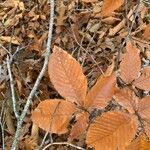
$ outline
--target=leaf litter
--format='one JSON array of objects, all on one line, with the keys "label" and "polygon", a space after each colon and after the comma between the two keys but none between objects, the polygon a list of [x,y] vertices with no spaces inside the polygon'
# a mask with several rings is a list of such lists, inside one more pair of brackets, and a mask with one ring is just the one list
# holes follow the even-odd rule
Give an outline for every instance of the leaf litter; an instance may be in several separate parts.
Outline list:
[{"label": "leaf litter", "polygon": [[[128,7],[126,11],[124,0],[114,1],[114,7],[110,7],[112,2],[109,0],[67,0],[55,0],[55,21],[52,46],[56,45],[67,51],[70,54],[79,62],[88,81],[88,90],[99,80],[99,76],[104,75],[107,69],[112,63],[117,61],[118,57],[118,51],[122,46],[123,41],[126,37],[129,31],[128,26],[131,27],[132,23],[138,3],[134,1],[128,2]],[[39,73],[43,64],[48,29],[49,9],[49,1],[47,0],[29,1],[31,2],[20,0],[8,0],[0,2],[0,6],[1,10],[0,15],[0,34],[1,32],[0,41],[0,108],[2,116],[0,117],[0,121],[4,123],[4,129],[5,135],[4,139],[0,134],[0,146],[5,142],[6,149],[9,149],[14,136],[14,132],[17,122],[13,115],[9,80],[7,72],[6,59],[8,52],[15,54],[12,67],[12,71],[14,79],[15,91],[17,102],[17,110],[21,112],[26,102],[26,97],[28,96]],[[129,83],[121,73],[120,75],[121,69],[116,73],[121,76],[118,77],[119,83],[125,86],[125,84],[132,84],[132,87],[141,101],[144,96],[149,96],[149,93],[142,90],[149,90],[149,79],[150,51],[149,29],[150,17],[149,8],[145,3],[141,3],[138,11],[138,15],[131,31],[131,37],[132,44],[139,52],[137,58],[141,68],[138,67],[136,75],[128,74]],[[35,95],[31,108],[26,116],[21,134],[19,145],[20,149],[25,149],[29,150],[33,149],[37,146],[39,146],[45,134],[45,132],[33,125],[30,117],[32,112],[37,106],[41,102],[45,99],[62,99],[62,95],[55,90],[55,88],[49,79],[48,73],[46,72]],[[117,106],[123,105],[124,109],[132,113],[138,109],[137,103],[133,110],[132,104],[128,101],[124,104],[118,96],[117,100],[118,104],[111,102],[109,104],[110,110],[121,108]],[[76,130],[70,127],[74,125],[78,128],[78,124],[81,120],[82,113],[79,113],[79,118],[69,123],[69,132],[71,130],[70,139],[79,134],[72,130]],[[66,134],[59,136],[55,133],[53,136],[55,142],[66,141],[70,133],[66,133]],[[81,147],[85,147],[85,136],[82,136],[78,139],[73,141],[73,143]],[[61,145],[59,146],[52,146],[48,149],[76,149],[71,147]],[[125,44],[123,49],[120,53],[119,61],[121,61],[124,55],[131,55],[130,50],[126,54]],[[94,109],[93,112],[101,113],[104,111],[109,111],[108,107],[105,107],[103,111],[98,109]],[[149,136],[148,121],[144,122],[148,136]],[[136,69],[132,64],[134,61],[129,62],[130,67]],[[148,78],[148,83],[144,83],[143,79]],[[140,110],[141,115],[144,116],[144,111]],[[131,98],[133,102],[139,98]],[[143,139],[143,135],[136,141]],[[83,128],[88,125],[83,123]],[[97,101],[93,104],[98,106]],[[44,144],[49,141],[48,137]],[[129,150],[132,144],[127,147]],[[107,105],[106,101],[103,106]],[[128,63],[123,61],[120,63]],[[79,128],[79,132],[83,130]],[[35,134],[37,138],[33,138]],[[122,79],[125,83],[122,84]]]}]

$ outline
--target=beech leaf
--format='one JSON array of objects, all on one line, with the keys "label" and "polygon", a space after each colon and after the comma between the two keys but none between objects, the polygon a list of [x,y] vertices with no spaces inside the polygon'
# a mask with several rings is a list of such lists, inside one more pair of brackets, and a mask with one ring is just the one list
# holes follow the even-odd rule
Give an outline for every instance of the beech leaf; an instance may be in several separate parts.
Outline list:
[{"label": "beech leaf", "polygon": [[127,88],[122,89],[116,90],[114,97],[115,100],[126,109],[132,114],[136,113],[135,112],[138,108],[138,102],[139,100],[131,90]]},{"label": "beech leaf", "polygon": [[133,138],[134,138],[137,128],[138,124],[137,119],[133,116],[128,115],[127,113],[119,112],[113,111],[115,112],[108,112],[96,118],[95,122],[90,125],[87,135],[86,142],[89,147],[94,147],[95,149],[96,150],[112,150],[121,149],[128,145]]},{"label": "beech leaf", "polygon": [[127,146],[125,150],[150,150],[150,143],[147,138],[144,134],[141,134],[141,135],[130,143],[131,144]]},{"label": "beech leaf", "polygon": [[58,134],[62,134],[67,132],[68,130],[67,128],[70,120],[73,113],[77,111],[76,105],[75,105],[72,103],[64,100],[56,99],[50,99],[43,101],[39,103],[38,107],[32,112],[32,114],[31,118],[33,122],[34,123],[39,127],[46,131]]},{"label": "beech leaf", "polygon": [[84,134],[85,134],[86,130],[88,126],[89,120],[89,114],[84,112],[79,114],[76,116],[76,122],[72,128],[71,132],[68,139],[68,142],[70,142],[74,139],[78,139],[80,137]]},{"label": "beech leaf", "polygon": [[103,3],[102,10],[101,14],[102,12],[102,17],[106,16],[110,16],[114,10],[118,9],[122,4],[123,6],[124,0],[104,0]]},{"label": "beech leaf", "polygon": [[116,78],[114,74],[113,74],[110,76],[104,77],[103,75],[99,77],[98,81],[96,83],[91,89],[88,93],[86,99],[85,103],[85,107],[104,108],[106,105],[107,107],[108,101],[110,101],[111,100],[113,95],[116,88]]},{"label": "beech leaf", "polygon": [[124,54],[120,65],[121,73],[120,75],[122,80],[127,84],[131,83],[132,81],[138,77],[141,67],[141,62],[138,50],[134,47],[132,46],[131,42],[128,42],[126,48],[126,53]]},{"label": "beech leaf", "polygon": [[50,58],[48,69],[49,76],[52,83],[58,92],[66,99],[70,101],[75,102],[82,105],[86,95],[87,87],[87,80],[84,74],[83,73],[79,63],[70,55],[67,52],[56,46],[54,46],[53,53]]},{"label": "beech leaf", "polygon": [[137,79],[133,82],[133,86],[134,85],[140,89],[145,90],[150,90],[150,67],[145,67],[147,68],[144,68],[142,75]]},{"label": "beech leaf", "polygon": [[150,37],[150,24],[148,24],[145,29],[143,35],[144,39],[149,39]]}]

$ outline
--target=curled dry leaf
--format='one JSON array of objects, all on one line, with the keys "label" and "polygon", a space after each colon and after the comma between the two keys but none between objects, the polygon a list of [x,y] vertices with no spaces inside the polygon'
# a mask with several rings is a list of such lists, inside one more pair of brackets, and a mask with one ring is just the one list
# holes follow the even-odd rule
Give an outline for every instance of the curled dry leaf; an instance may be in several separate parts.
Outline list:
[{"label": "curled dry leaf", "polygon": [[58,134],[62,134],[67,132],[68,130],[67,128],[72,115],[77,109],[76,110],[76,105],[75,105],[72,103],[64,100],[56,99],[47,99],[49,100],[42,101],[38,106],[32,113],[32,114],[31,118],[34,123],[38,125],[38,127],[42,128],[43,130]]},{"label": "curled dry leaf", "polygon": [[114,74],[110,75],[112,76],[103,77],[105,76],[100,76],[100,77],[96,83],[88,93],[86,99],[85,103],[85,107],[103,108],[108,104],[109,103],[107,102],[111,100],[113,95],[116,88],[116,78]]},{"label": "curled dry leaf", "polygon": [[138,49],[136,49],[136,48],[132,46],[131,42],[128,42],[126,48],[126,52],[123,57],[120,65],[121,74],[120,75],[122,80],[127,84],[131,83],[134,80],[138,77],[141,67],[141,62],[139,54]]},{"label": "curled dry leaf", "polygon": [[103,3],[102,10],[101,14],[102,12],[102,17],[109,16],[111,15],[113,11],[117,9],[118,9],[122,4],[123,6],[124,0],[104,0]]},{"label": "curled dry leaf", "polygon": [[133,86],[134,85],[140,89],[145,90],[150,90],[150,67],[145,67],[147,68],[144,68],[142,75],[137,79],[133,82]]},{"label": "curled dry leaf", "polygon": [[150,143],[145,135],[145,134],[142,133],[141,135],[130,143],[130,145],[129,145],[124,149],[127,150],[150,150]]},{"label": "curled dry leaf", "polygon": [[114,97],[115,100],[126,109],[132,114],[136,113],[135,112],[138,108],[138,101],[139,101],[138,97],[135,96],[134,92],[133,92],[129,89],[127,88],[123,88],[125,89],[120,89],[116,90]]},{"label": "curled dry leaf", "polygon": [[54,47],[54,51],[50,58],[48,69],[49,76],[52,83],[58,92],[65,98],[70,101],[75,102],[82,105],[86,95],[87,85],[87,80],[85,76],[82,72],[82,70],[79,63],[70,55],[66,52],[64,51],[60,48],[56,46]]},{"label": "curled dry leaf", "polygon": [[89,120],[89,114],[85,112],[81,113],[76,116],[76,122],[73,127],[69,136],[68,141],[70,142],[74,139],[78,139],[80,137],[84,134],[85,134],[86,131],[88,126]]},{"label": "curled dry leaf", "polygon": [[86,139],[86,142],[89,147],[94,147],[95,149],[96,150],[112,150],[121,149],[128,145],[130,142],[134,137],[137,129],[138,123],[136,118],[125,113],[121,112],[117,112],[113,111],[115,112],[108,112],[98,117],[97,118],[95,121],[89,128]]}]

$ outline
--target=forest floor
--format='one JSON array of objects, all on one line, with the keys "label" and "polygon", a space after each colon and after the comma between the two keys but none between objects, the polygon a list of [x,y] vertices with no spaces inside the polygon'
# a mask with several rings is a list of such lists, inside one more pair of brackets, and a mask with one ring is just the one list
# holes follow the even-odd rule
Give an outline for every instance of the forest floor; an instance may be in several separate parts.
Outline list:
[{"label": "forest floor", "polygon": [[[51,54],[54,45],[59,46],[73,56],[81,65],[88,80],[88,88],[92,87],[99,76],[105,72],[109,65],[115,62],[115,69],[118,69],[120,61],[125,50],[127,40],[130,39],[139,50],[142,63],[142,66],[149,66],[150,64],[150,12],[150,2],[145,0],[141,1],[134,0],[130,1],[127,0],[122,6],[110,15],[102,17],[101,8],[103,4],[103,0],[97,0],[87,3],[86,0],[55,0],[54,24],[53,29],[51,49]],[[44,61],[49,27],[50,9],[50,0],[35,0],[31,1],[25,0],[1,0],[0,3],[0,149],[5,148],[9,150],[14,139],[15,132],[17,125],[17,120],[14,114],[12,98],[12,89],[14,89],[15,98],[17,105],[17,110],[20,115],[23,110],[29,95],[42,68]],[[19,141],[19,149],[29,150],[36,149],[35,147],[40,145],[45,135],[45,131],[39,129],[38,134],[34,135],[37,131],[37,127],[34,127],[30,117],[32,112],[42,100],[61,97],[50,82],[47,69],[33,98],[29,111],[28,110],[24,120]],[[65,144],[60,145],[54,145],[49,147],[50,150],[74,150],[78,148]],[[63,142],[67,141],[67,134],[58,136],[57,134],[52,135],[54,142]],[[73,144],[83,148],[87,148],[83,137],[79,140],[74,140]],[[43,147],[49,143],[50,137],[48,136],[44,142]],[[144,92],[140,90],[141,96],[150,94],[148,92]],[[32,136],[37,136],[36,141]],[[112,109],[108,107],[105,109]]]}]

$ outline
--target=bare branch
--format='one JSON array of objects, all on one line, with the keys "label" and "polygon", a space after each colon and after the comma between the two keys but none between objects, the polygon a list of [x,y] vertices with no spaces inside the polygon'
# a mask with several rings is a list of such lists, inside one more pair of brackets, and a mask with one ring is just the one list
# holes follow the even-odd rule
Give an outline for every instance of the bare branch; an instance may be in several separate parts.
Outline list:
[{"label": "bare branch", "polygon": [[19,119],[19,117],[16,107],[17,104],[16,103],[15,90],[14,86],[14,82],[11,70],[11,65],[10,67],[11,63],[10,65],[11,62],[8,55],[7,56],[6,60],[8,72],[10,81],[11,93],[12,97],[13,109],[16,119]]},{"label": "bare branch", "polygon": [[27,99],[27,101],[25,105],[24,109],[17,123],[17,127],[13,143],[11,149],[11,150],[15,150],[17,149],[17,145],[19,140],[20,132],[22,127],[23,121],[29,109],[31,103],[36,91],[43,76],[47,68],[50,52],[52,38],[52,34],[54,21],[54,0],[50,0],[50,6],[51,4],[50,11],[50,15],[49,28],[48,37],[47,46],[46,50],[44,63],[41,71],[39,74],[39,75]]},{"label": "bare branch", "polygon": [[65,145],[73,147],[79,150],[86,150],[84,148],[77,146],[67,142],[57,142],[55,143],[51,143],[44,147],[42,150],[46,150],[48,147],[56,145]]}]

